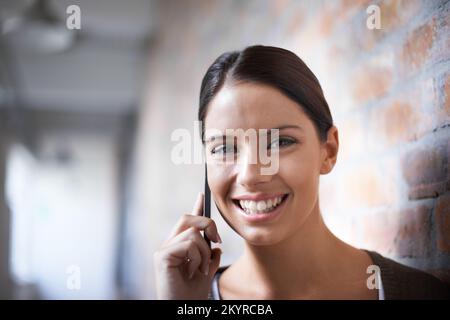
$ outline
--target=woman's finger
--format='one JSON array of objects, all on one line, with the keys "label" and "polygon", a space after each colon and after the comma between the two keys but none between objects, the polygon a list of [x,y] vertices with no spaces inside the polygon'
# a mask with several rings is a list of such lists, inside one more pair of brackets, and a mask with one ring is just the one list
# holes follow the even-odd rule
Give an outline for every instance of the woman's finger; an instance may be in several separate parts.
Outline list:
[{"label": "woman's finger", "polygon": [[199,267],[201,263],[202,258],[198,247],[193,240],[185,240],[185,241],[173,243],[172,245],[161,248],[155,255],[156,256],[156,260],[160,262],[164,268],[179,268],[185,266],[187,263],[187,276],[190,280],[195,273],[195,272]]},{"label": "woman's finger", "polygon": [[203,216],[203,206],[204,196],[202,192],[199,192],[192,211],[192,214],[196,216]]},{"label": "woman's finger", "polygon": [[175,237],[169,240],[169,241],[165,246],[169,246],[173,243],[178,242],[182,242],[188,240],[192,240],[197,245],[201,255],[201,267],[200,271],[204,274],[207,275],[209,271],[209,267],[211,254],[211,251],[207,243],[200,233],[196,228],[192,227],[182,232]]},{"label": "woman's finger", "polygon": [[211,261],[209,265],[209,271],[208,273],[211,280],[212,280],[220,265],[220,261],[222,252],[220,248],[214,248],[210,251],[212,251],[211,257]]},{"label": "woman's finger", "polygon": [[177,224],[172,231],[169,240],[187,229],[193,227],[197,229],[205,232],[208,238],[217,243],[223,243],[218,233],[217,227],[214,221],[210,218],[200,216],[196,216],[187,214],[181,217]]}]

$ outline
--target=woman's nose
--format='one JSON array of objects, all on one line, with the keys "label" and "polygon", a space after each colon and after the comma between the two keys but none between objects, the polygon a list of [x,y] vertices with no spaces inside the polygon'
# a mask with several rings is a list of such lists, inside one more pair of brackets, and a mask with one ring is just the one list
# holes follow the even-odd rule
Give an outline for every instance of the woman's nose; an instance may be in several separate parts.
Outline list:
[{"label": "woman's nose", "polygon": [[252,162],[250,157],[246,157],[245,159],[238,164],[237,183],[247,187],[250,187],[260,183],[263,183],[271,181],[273,175],[264,174],[263,167],[265,166],[258,160]]}]

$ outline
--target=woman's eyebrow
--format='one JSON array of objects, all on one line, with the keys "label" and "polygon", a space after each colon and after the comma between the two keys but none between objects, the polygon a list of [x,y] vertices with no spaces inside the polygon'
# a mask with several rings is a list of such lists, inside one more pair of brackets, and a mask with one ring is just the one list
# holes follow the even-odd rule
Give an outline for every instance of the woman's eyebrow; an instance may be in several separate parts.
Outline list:
[{"label": "woman's eyebrow", "polygon": [[292,128],[302,130],[300,131],[304,131],[303,127],[296,125],[284,125],[274,128],[270,129],[272,130],[273,129],[277,129],[279,130]]},{"label": "woman's eyebrow", "polygon": [[[296,125],[284,125],[269,129],[266,130],[272,130],[276,129],[280,130],[287,129],[298,129],[302,131],[304,131],[303,127]],[[203,142],[208,143],[209,143],[219,138],[226,141],[227,135],[215,135],[210,137]],[[229,136],[232,137],[233,139],[233,136]]]}]

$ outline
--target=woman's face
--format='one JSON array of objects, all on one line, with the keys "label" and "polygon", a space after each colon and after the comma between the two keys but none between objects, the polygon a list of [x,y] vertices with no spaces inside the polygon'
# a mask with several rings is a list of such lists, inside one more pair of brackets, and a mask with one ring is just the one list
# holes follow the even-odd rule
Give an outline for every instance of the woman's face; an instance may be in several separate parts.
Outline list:
[{"label": "woman's face", "polygon": [[[208,163],[208,182],[217,205],[224,218],[236,232],[252,245],[268,245],[277,243],[292,235],[301,228],[305,220],[313,211],[318,200],[319,175],[324,172],[323,165],[327,156],[326,148],[320,142],[312,122],[302,110],[298,104],[271,86],[249,83],[243,83],[224,86],[209,104],[205,122],[205,144]],[[223,139],[208,140],[212,135],[207,133],[212,129],[218,130],[225,136],[225,129],[241,129],[245,131],[249,129],[271,129],[279,128],[278,144],[279,149],[271,154],[272,158],[278,153],[278,170],[268,175],[262,173],[261,168],[265,167],[257,156],[260,144],[257,139],[257,150],[249,139],[236,139],[233,145]],[[231,154],[235,161],[225,162],[224,157]],[[276,144],[269,144],[274,141],[269,138],[267,144],[268,148]]]}]

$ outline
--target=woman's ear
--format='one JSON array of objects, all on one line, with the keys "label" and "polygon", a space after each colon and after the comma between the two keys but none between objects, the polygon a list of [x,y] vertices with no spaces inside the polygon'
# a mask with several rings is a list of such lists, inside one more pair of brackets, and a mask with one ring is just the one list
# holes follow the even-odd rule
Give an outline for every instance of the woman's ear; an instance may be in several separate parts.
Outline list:
[{"label": "woman's ear", "polygon": [[327,141],[321,144],[322,152],[321,167],[320,174],[328,174],[333,168],[337,160],[337,156],[339,148],[339,143],[338,132],[337,127],[333,125],[328,131],[327,136]]}]

